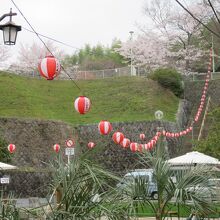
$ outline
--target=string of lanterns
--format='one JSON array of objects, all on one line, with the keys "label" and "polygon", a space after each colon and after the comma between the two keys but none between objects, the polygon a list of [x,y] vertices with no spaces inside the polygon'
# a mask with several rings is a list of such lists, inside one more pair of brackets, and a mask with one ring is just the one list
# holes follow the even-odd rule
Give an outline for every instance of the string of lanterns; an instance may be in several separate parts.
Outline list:
[{"label": "string of lanterns", "polygon": [[[171,132],[164,130],[160,132],[157,132],[154,137],[150,139],[147,143],[143,144],[141,144],[134,142],[130,142],[130,140],[124,136],[124,134],[120,132],[115,132],[112,137],[113,141],[117,144],[119,144],[124,148],[128,148],[130,145],[130,150],[133,152],[138,152],[136,151],[142,152],[143,149],[150,151],[155,146],[161,135],[166,137],[169,138],[177,138],[186,135],[191,132],[193,128],[193,124],[197,123],[198,122],[200,117],[203,110],[206,99],[206,96],[210,79],[211,72],[212,54],[212,49],[210,49],[210,55],[207,74],[206,75],[205,83],[203,88],[199,106],[196,114],[190,126],[186,128],[186,129],[179,132]],[[107,135],[112,129],[110,122],[106,121],[101,121],[98,126],[98,127],[100,134],[102,134]],[[145,140],[145,134],[141,133],[139,136],[140,140]]]},{"label": "string of lanterns", "polygon": [[[128,148],[130,145],[130,150],[133,152],[138,152],[136,151],[142,152],[143,149],[147,150],[151,150],[155,146],[161,135],[170,138],[177,138],[185,135],[192,131],[193,127],[192,126],[199,121],[199,119],[203,110],[206,99],[206,96],[209,84],[211,72],[212,53],[212,49],[210,49],[210,55],[208,67],[208,71],[206,75],[205,83],[203,89],[200,101],[200,104],[197,110],[197,112],[190,126],[184,130],[175,133],[164,130],[156,133],[154,137],[151,138],[148,142],[144,144],[140,144],[135,142],[131,142],[130,139],[126,138],[123,133],[118,131],[113,134],[112,138],[115,143],[120,145],[124,148]],[[61,68],[59,61],[53,56],[47,56],[41,60],[38,66],[39,71],[41,76],[48,80],[52,80],[59,75]],[[89,98],[85,96],[79,96],[74,102],[74,106],[76,111],[81,114],[86,114],[90,110],[91,106],[91,102]],[[98,129],[101,135],[108,135],[112,130],[112,126],[110,122],[102,119],[98,125]],[[8,150],[10,153],[14,153],[17,147],[13,144],[8,144]],[[60,150],[60,144],[53,144],[53,149],[57,154]],[[94,148],[96,144],[93,142],[88,142],[88,148],[90,149]],[[139,136],[140,140],[145,140],[145,134],[141,133]]]}]

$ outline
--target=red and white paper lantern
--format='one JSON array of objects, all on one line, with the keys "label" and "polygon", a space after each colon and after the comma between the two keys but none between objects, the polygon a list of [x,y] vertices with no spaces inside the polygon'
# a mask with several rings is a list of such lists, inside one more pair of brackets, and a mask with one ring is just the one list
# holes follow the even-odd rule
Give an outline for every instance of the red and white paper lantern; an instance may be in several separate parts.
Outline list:
[{"label": "red and white paper lantern", "polygon": [[153,140],[158,141],[159,138],[156,134],[153,138]]},{"label": "red and white paper lantern", "polygon": [[93,148],[95,147],[95,143],[93,142],[89,142],[88,144],[88,148],[92,149]]},{"label": "red and white paper lantern", "polygon": [[164,129],[162,132],[163,137],[164,136],[166,136],[166,131]]},{"label": "red and white paper lantern", "polygon": [[136,152],[138,150],[139,146],[139,144],[137,143],[133,143],[133,141],[130,145],[130,149],[132,152]]},{"label": "red and white paper lantern", "polygon": [[185,131],[186,130],[182,131],[183,135],[186,135],[188,133]]},{"label": "red and white paper lantern", "polygon": [[158,138],[161,134],[162,133],[158,131],[157,133],[156,131],[156,136],[158,136]]},{"label": "red and white paper lantern", "polygon": [[154,140],[153,142],[152,140],[148,142],[146,148],[147,146],[147,150],[152,150],[154,144]]},{"label": "red and white paper lantern", "polygon": [[189,133],[190,131],[189,127],[188,129],[187,127],[186,132]]},{"label": "red and white paper lantern", "polygon": [[130,144],[130,140],[128,138],[124,138],[120,143],[120,144],[123,148],[127,148]]},{"label": "red and white paper lantern", "polygon": [[58,144],[54,144],[53,146],[53,150],[57,153],[58,153],[60,149],[60,145]]},{"label": "red and white paper lantern", "polygon": [[171,133],[170,132],[166,132],[166,137],[171,137]]},{"label": "red and white paper lantern", "polygon": [[156,139],[155,141],[154,139],[150,141],[151,145],[152,148],[156,143]]},{"label": "red and white paper lantern", "polygon": [[138,149],[139,152],[142,152],[144,148],[144,145],[143,144],[139,144]]},{"label": "red and white paper lantern", "polygon": [[55,57],[51,56],[47,56],[41,60],[38,66],[39,71],[41,75],[42,76],[48,80],[53,80],[60,72],[61,67],[59,62]]},{"label": "red and white paper lantern", "polygon": [[175,137],[175,134],[173,133],[170,134],[171,137]]},{"label": "red and white paper lantern", "polygon": [[100,134],[105,135],[109,134],[112,130],[112,126],[111,123],[105,120],[103,120],[99,123],[98,127]]},{"label": "red and white paper lantern", "polygon": [[113,141],[117,144],[119,144],[123,141],[124,137],[123,133],[119,132],[115,132],[112,137]]},{"label": "red and white paper lantern", "polygon": [[145,134],[141,133],[139,136],[141,140],[144,140],[145,138]]},{"label": "red and white paper lantern", "polygon": [[84,96],[81,96],[77,98],[74,103],[75,110],[81,114],[85,114],[86,113],[90,110],[91,104],[90,100],[88,100],[90,99]]},{"label": "red and white paper lantern", "polygon": [[10,153],[14,153],[15,149],[16,151],[16,146],[13,144],[9,144],[8,146],[8,150]]},{"label": "red and white paper lantern", "polygon": [[150,143],[146,143],[148,144],[144,144],[145,151],[146,150],[150,150]]}]

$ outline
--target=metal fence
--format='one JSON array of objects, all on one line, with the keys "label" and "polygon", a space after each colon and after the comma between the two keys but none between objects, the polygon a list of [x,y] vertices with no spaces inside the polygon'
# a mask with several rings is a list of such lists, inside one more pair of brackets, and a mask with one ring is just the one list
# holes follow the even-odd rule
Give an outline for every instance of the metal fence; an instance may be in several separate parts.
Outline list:
[{"label": "metal fence", "polygon": [[[130,71],[130,67],[123,67],[121,68],[110,69],[100,70],[84,71],[80,71],[68,69],[67,71],[71,78],[75,79],[76,80],[86,80],[97,79],[101,79],[115,77],[125,76],[129,76],[131,75]],[[59,75],[59,79],[69,79],[69,77],[63,72]]]},{"label": "metal fence", "polygon": [[[146,70],[144,68],[140,67],[134,67],[131,69],[132,68],[129,66],[124,67],[111,69],[97,70],[78,71],[78,70],[74,68],[70,68],[66,69],[67,75],[63,70],[56,79],[59,80],[59,79],[64,80],[68,80],[71,78],[70,77],[75,80],[85,80],[100,79],[116,77],[127,76],[146,76],[147,74]],[[15,74],[24,76],[29,77],[37,78],[41,78],[41,77],[38,70],[24,70],[18,67],[14,67],[13,69],[8,69],[7,71]]]},{"label": "metal fence", "polygon": [[[185,80],[194,81],[204,81],[206,78],[207,73],[191,73],[189,74],[184,76]],[[220,72],[212,72],[211,75],[210,79],[212,80],[216,80],[220,79]]]},{"label": "metal fence", "polygon": [[[63,70],[56,79],[59,80],[70,80],[69,75],[72,79],[77,80],[85,80],[100,79],[117,77],[126,76],[137,76],[144,77],[148,75],[148,71],[143,67],[134,67],[131,69],[130,65],[125,67],[111,69],[97,70],[78,71],[77,69],[73,68],[68,68],[67,70],[68,76]],[[41,78],[40,74],[38,70],[31,70],[27,69],[27,70],[22,69],[18,66],[14,67],[13,69],[9,68],[7,71],[18,75],[27,76],[25,77]],[[190,73],[184,74],[182,75],[184,79],[184,80],[195,81],[204,81],[207,73],[203,73],[191,72]],[[220,72],[215,72],[211,73],[211,80],[215,80],[220,79]]]}]

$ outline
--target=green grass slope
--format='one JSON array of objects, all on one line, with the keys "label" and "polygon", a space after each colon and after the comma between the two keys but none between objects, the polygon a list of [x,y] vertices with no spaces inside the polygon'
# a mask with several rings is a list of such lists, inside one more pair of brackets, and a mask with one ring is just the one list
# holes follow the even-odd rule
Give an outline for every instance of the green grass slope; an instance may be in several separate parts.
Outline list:
[{"label": "green grass slope", "polygon": [[[81,89],[81,91],[76,87],[72,81],[66,81],[58,80],[48,81],[44,79],[38,79],[28,78],[0,72],[0,117],[12,117],[31,118],[59,120],[75,124],[83,124],[96,123],[104,119],[112,122],[121,121],[142,121],[154,119],[154,112],[161,109],[164,113],[164,120],[174,121],[176,112],[178,107],[178,98],[174,96],[171,92],[162,88],[154,81],[133,77],[126,78],[126,77],[97,80],[83,81],[77,82]],[[74,100],[80,95],[85,95],[90,98],[92,105],[91,109],[86,115],[81,115],[74,110]]]}]

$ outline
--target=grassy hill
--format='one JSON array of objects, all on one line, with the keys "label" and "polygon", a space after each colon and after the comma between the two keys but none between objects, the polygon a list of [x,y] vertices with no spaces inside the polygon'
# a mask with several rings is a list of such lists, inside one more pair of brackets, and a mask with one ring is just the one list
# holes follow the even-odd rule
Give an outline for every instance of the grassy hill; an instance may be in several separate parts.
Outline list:
[{"label": "grassy hill", "polygon": [[[141,121],[154,119],[154,112],[157,110],[163,110],[165,120],[174,121],[176,112],[178,107],[178,98],[174,96],[171,92],[162,88],[154,81],[133,77],[110,78],[110,79],[99,80],[81,81],[77,82],[82,91],[79,91],[74,85],[72,81],[66,81],[58,80],[48,81],[44,79],[38,79],[28,78],[0,72],[0,117],[10,117],[33,118],[60,120],[71,123],[78,124],[83,124],[96,123],[104,119],[114,122],[119,121]],[[90,112],[84,115],[77,113],[74,108],[74,100],[80,95],[85,95],[90,98],[92,105]]]}]

